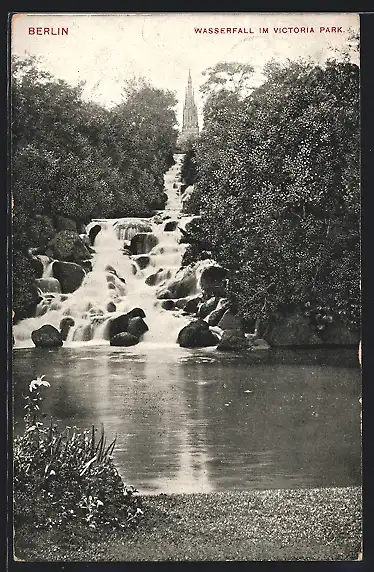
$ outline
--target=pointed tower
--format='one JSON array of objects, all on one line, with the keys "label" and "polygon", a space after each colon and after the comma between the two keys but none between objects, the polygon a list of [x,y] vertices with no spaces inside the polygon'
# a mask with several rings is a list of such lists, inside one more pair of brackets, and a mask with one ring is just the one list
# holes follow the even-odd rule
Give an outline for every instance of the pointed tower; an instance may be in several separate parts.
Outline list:
[{"label": "pointed tower", "polygon": [[189,71],[187,89],[186,89],[184,106],[183,111],[183,123],[181,135],[179,139],[179,144],[182,146],[189,140],[198,138],[199,133],[198,116],[197,107],[194,98],[194,94],[190,70]]}]

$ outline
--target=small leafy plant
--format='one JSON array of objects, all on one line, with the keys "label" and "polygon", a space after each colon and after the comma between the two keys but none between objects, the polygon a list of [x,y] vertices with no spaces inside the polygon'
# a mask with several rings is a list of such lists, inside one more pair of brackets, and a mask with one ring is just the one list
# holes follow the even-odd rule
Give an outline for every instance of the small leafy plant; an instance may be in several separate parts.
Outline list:
[{"label": "small leafy plant", "polygon": [[24,416],[25,428],[23,434],[14,440],[14,464],[13,468],[14,512],[15,525],[31,520],[36,528],[46,528],[54,526],[61,526],[72,521],[81,523],[93,529],[103,526],[127,528],[137,523],[143,514],[136,488],[125,485],[112,460],[116,439],[108,444],[102,425],[99,439],[95,438],[97,431],[94,425],[89,429],[81,431],[76,427],[70,427],[60,430],[53,420],[47,425],[41,421],[41,406],[43,399],[42,392],[51,385],[41,376],[30,382],[28,392],[25,396]]}]

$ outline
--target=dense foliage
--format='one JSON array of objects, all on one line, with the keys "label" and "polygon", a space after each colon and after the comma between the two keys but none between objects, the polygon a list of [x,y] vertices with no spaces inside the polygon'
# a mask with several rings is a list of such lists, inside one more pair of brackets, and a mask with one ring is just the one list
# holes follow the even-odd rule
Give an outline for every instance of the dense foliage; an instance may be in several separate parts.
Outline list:
[{"label": "dense foliage", "polygon": [[74,523],[96,529],[103,526],[127,528],[137,523],[142,514],[140,500],[136,495],[136,490],[124,484],[111,458],[116,441],[107,444],[103,428],[98,439],[95,434],[95,429],[80,431],[75,427],[68,427],[61,431],[52,421],[47,427],[41,420],[42,388],[50,384],[41,376],[31,382],[29,391],[25,397],[25,428],[23,433],[15,439],[13,451],[14,469],[14,516],[15,526],[30,522],[36,528],[44,528],[59,527]]},{"label": "dense foliage", "polygon": [[195,239],[203,241],[216,260],[231,271],[229,285],[231,298],[236,299],[245,317],[268,317],[298,307],[314,318],[321,330],[337,313],[347,325],[357,329],[359,323],[360,291],[360,185],[359,67],[349,62],[329,61],[323,66],[301,61],[289,62],[283,65],[272,62],[264,68],[265,82],[247,95],[223,88],[217,92],[215,82],[205,104],[204,128],[196,148],[197,181],[192,201],[196,212],[203,214],[188,229]]},{"label": "dense foliage", "polygon": [[14,60],[12,68],[12,188],[14,200],[14,245],[21,248],[33,243],[35,231],[33,220],[37,214],[52,217],[59,215],[87,222],[94,216],[141,216],[165,205],[163,174],[172,164],[172,155],[176,139],[174,106],[176,102],[172,94],[154,88],[143,82],[124,90],[124,102],[110,110],[82,99],[83,85],[73,87],[41,70],[32,58]]}]

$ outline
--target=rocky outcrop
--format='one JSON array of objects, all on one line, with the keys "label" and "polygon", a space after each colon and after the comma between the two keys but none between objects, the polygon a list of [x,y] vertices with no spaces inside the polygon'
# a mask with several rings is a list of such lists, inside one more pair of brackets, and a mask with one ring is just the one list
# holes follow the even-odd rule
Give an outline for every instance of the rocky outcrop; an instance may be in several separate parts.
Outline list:
[{"label": "rocky outcrop", "polygon": [[77,232],[68,230],[58,232],[53,239],[49,241],[46,251],[46,254],[52,258],[63,261],[80,263],[78,262],[91,258],[91,254],[86,246]]},{"label": "rocky outcrop", "polygon": [[178,334],[177,342],[181,347],[188,348],[194,348],[214,346],[218,344],[219,338],[213,333],[209,329],[207,322],[200,320],[196,320],[184,327]]},{"label": "rocky outcrop", "polygon": [[20,319],[31,317],[35,315],[35,311],[38,304],[42,299],[38,293],[38,289],[35,283],[36,275],[32,264],[29,258],[19,252],[15,252],[13,256],[13,264],[12,268],[13,274],[13,283],[12,308],[15,313],[15,323]]},{"label": "rocky outcrop", "polygon": [[130,249],[132,254],[146,254],[150,252],[159,242],[157,237],[153,233],[149,232],[143,232],[139,233],[132,237],[131,242]]},{"label": "rocky outcrop", "polygon": [[223,332],[222,337],[217,346],[217,350],[222,351],[231,351],[235,352],[242,351],[248,349],[248,342],[245,337],[244,332],[236,330],[230,330],[228,329]]},{"label": "rocky outcrop", "polygon": [[168,285],[168,289],[170,293],[170,298],[182,298],[196,293],[197,288],[197,284],[196,269],[193,267],[185,267],[177,272],[175,279]]},{"label": "rocky outcrop", "polygon": [[36,347],[47,348],[61,347],[63,344],[63,339],[61,333],[53,326],[49,324],[46,324],[37,330],[34,330],[31,335],[31,338]]},{"label": "rocky outcrop", "polygon": [[117,334],[110,339],[110,345],[112,346],[116,346],[127,347],[135,345],[139,343],[139,339],[135,336],[127,332],[122,332]]},{"label": "rocky outcrop", "polygon": [[77,290],[81,285],[86,274],[82,267],[76,263],[68,262],[56,261],[53,265],[53,275],[59,282],[61,286],[61,292],[66,294],[67,293],[71,293]]},{"label": "rocky outcrop", "polygon": [[36,278],[40,278],[43,276],[44,270],[44,266],[42,262],[39,258],[38,256],[31,256],[30,261],[31,265],[35,273]]}]

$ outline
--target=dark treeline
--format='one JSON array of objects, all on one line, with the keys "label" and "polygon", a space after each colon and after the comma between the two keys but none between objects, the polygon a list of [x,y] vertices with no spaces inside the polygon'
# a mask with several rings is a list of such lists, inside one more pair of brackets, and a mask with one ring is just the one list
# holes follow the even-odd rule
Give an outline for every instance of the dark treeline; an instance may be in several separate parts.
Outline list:
[{"label": "dark treeline", "polygon": [[360,319],[360,149],[359,68],[346,59],[342,62],[330,61],[322,66],[302,61],[288,61],[285,65],[271,62],[264,68],[265,82],[252,91],[245,87],[252,74],[252,68],[223,63],[206,71],[208,78],[202,89],[206,96],[204,112],[204,127],[199,140],[186,156],[183,172],[187,184],[194,184],[194,191],[186,206],[186,211],[202,215],[189,226],[191,242],[188,258],[206,257],[206,251],[230,271],[229,294],[246,318],[262,318],[265,322],[272,317],[296,310],[308,317],[319,331],[338,317],[350,328],[357,331]]},{"label": "dark treeline", "polygon": [[142,80],[124,85],[123,102],[109,110],[95,103],[83,100],[83,85],[73,86],[41,70],[33,57],[13,59],[11,92],[12,110],[11,126],[12,140],[12,193],[14,201],[13,225],[14,277],[14,309],[23,305],[30,292],[22,292],[25,282],[32,283],[33,271],[27,260],[27,253],[30,247],[44,247],[60,228],[58,221],[66,217],[75,224],[78,231],[94,217],[150,216],[155,209],[163,209],[166,199],[163,176],[172,163],[177,134],[174,108],[176,101],[173,93],[156,89]]}]

